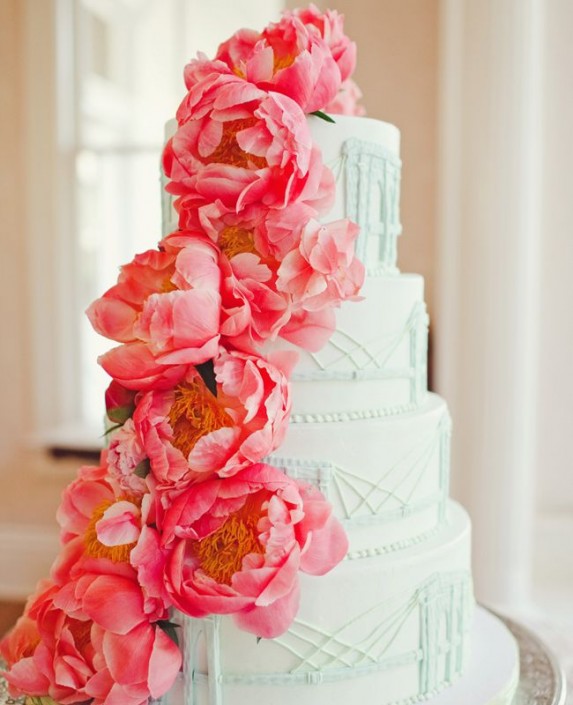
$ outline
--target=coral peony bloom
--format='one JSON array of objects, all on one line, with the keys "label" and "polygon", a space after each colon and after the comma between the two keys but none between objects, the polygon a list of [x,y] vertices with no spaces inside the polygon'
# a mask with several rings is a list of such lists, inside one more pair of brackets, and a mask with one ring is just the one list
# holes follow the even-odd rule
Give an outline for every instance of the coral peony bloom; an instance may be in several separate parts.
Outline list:
[{"label": "coral peony bloom", "polygon": [[149,491],[141,470],[145,468],[146,455],[134,425],[133,419],[129,418],[119,429],[113,432],[109,444],[107,456],[109,474],[123,491],[140,495]]},{"label": "coral peony bloom", "polygon": [[153,390],[140,396],[134,416],[134,423],[150,462],[152,474],[158,484],[158,492],[171,492],[193,481],[215,473],[221,476],[230,476],[247,465],[258,461],[278,447],[284,436],[290,412],[288,377],[293,359],[289,353],[276,354],[271,360],[243,353],[222,350],[214,362],[216,394],[210,389],[197,371],[191,368],[186,377],[177,387],[168,391]]},{"label": "coral peony bloom", "polygon": [[[120,702],[126,705],[146,705],[150,697],[159,697],[172,686],[181,664],[181,655],[175,643],[156,625],[149,622],[142,609],[142,601],[135,584],[118,577],[102,582],[102,576],[85,575],[81,577],[83,603],[72,598],[74,583],[63,588],[46,582],[27,606],[25,617],[4,641],[3,652],[17,658],[10,661],[6,677],[12,694],[51,698],[62,705],[89,702],[93,705],[109,705]],[[104,626],[88,614],[92,611],[103,618]],[[26,646],[14,649],[15,644],[23,640]]]},{"label": "coral peony bloom", "polygon": [[276,290],[276,274],[254,253],[240,253],[229,260],[223,259],[221,263],[223,279],[222,284],[222,307],[221,336],[225,342],[240,349],[255,352],[258,346],[266,340],[275,340],[288,322],[292,314],[289,295]]},{"label": "coral peony bloom", "polygon": [[105,392],[105,398],[106,414],[108,418],[112,423],[121,424],[131,417],[135,406],[134,402],[135,392],[124,387],[115,380],[112,380]]},{"label": "coral peony bloom", "polygon": [[337,114],[359,116],[364,116],[366,112],[365,108],[358,103],[362,98],[362,93],[356,84],[352,79],[349,79],[342,84],[340,89],[335,98],[325,107],[325,112],[331,114]]},{"label": "coral peony bloom", "polygon": [[323,348],[334,332],[336,325],[336,320],[333,308],[326,308],[318,311],[313,311],[299,310],[294,312],[289,321],[281,331],[281,337],[296,346],[312,352],[317,352]]},{"label": "coral peony bloom", "polygon": [[299,104],[305,114],[324,109],[333,99],[340,87],[342,79],[340,70],[328,45],[312,25],[307,26],[293,13],[284,13],[279,23],[273,23],[263,30],[262,36],[265,47],[255,52],[255,57],[247,65],[254,63],[258,54],[263,55],[268,52],[272,52],[272,73],[264,83],[259,79],[260,84],[289,96]]},{"label": "coral peony bloom", "polygon": [[316,221],[309,221],[304,227],[299,248],[290,252],[281,263],[278,272],[277,288],[290,294],[294,302],[310,312],[337,305],[344,300],[356,297],[363,283],[365,274],[364,265],[354,256],[354,244],[360,228],[349,220],[339,220],[324,226]]},{"label": "coral peony bloom", "polygon": [[63,492],[61,502],[56,515],[57,520],[61,528],[61,540],[64,544],[79,536],[85,535],[93,521],[94,511],[111,505],[116,499],[116,491],[112,483],[108,470],[105,450],[102,454],[100,466],[82,466],[77,473],[77,477]]},{"label": "coral peony bloom", "polygon": [[21,660],[32,656],[41,639],[35,622],[25,612],[18,620],[9,633],[4,636],[0,643],[0,655],[9,667]]},{"label": "coral peony bloom", "polygon": [[249,30],[240,30],[218,48],[216,59],[225,63],[235,74],[264,89],[281,93],[296,101],[305,114],[322,109],[332,101],[339,89],[342,80],[340,69],[327,42],[314,24],[307,25],[293,13],[285,13],[279,22],[271,24],[259,35]]},{"label": "coral peony bloom", "polygon": [[162,251],[148,251],[135,257],[131,263],[122,267],[118,282],[88,308],[87,314],[96,331],[105,336],[124,344],[103,355],[99,360],[105,370],[125,388],[138,389],[170,385],[185,374],[185,365],[202,363],[215,355],[218,346],[220,314],[218,251],[205,235],[189,232],[178,232],[162,242]]},{"label": "coral peony bloom", "polygon": [[[81,467],[76,480],[64,491],[57,517],[62,529],[61,537],[63,545],[52,567],[51,577],[58,585],[65,585],[87,571],[119,575],[139,584],[138,590],[144,599],[144,613],[161,618],[167,606],[167,595],[165,590],[158,590],[155,576],[150,570],[148,560],[142,565],[141,555],[149,546],[146,523],[154,521],[155,504],[153,495],[142,479],[147,492],[143,495],[139,492],[125,491],[110,473],[111,468],[107,464],[105,450],[102,454],[102,467]],[[117,453],[121,457],[121,446]]]},{"label": "coral peony bloom", "polygon": [[310,132],[304,114],[298,104],[286,96],[275,92],[266,92],[233,74],[222,62],[209,62],[201,59],[192,62],[186,73],[200,74],[200,79],[190,90],[178,111],[179,128],[164,149],[163,161],[165,172],[170,180],[166,190],[179,197],[175,203],[182,224],[190,221],[187,213],[219,201],[227,210],[240,213],[253,204],[267,208],[284,208],[290,203],[303,201],[324,209],[331,203],[334,185],[329,171],[323,166],[320,151],[313,147]]},{"label": "coral peony bloom", "polygon": [[245,468],[229,478],[211,478],[202,483],[192,485],[176,499],[165,514],[162,541],[171,551],[165,567],[166,584],[174,604],[185,613],[195,617],[202,617],[212,613],[233,615],[238,626],[261,637],[274,638],[290,627],[298,608],[299,594],[298,570],[320,576],[333,568],[347,553],[347,540],[342,525],[331,515],[331,507],[318,490],[288,477],[281,470],[259,463]]},{"label": "coral peony bloom", "polygon": [[307,203],[296,202],[282,209],[268,209],[255,204],[239,214],[228,210],[220,200],[202,207],[199,211],[190,211],[185,214],[196,227],[200,227],[217,245],[224,256],[229,260],[240,254],[256,254],[270,269],[276,269],[286,254],[293,249],[298,248],[300,241],[300,224],[318,216],[318,211]]},{"label": "coral peony bloom", "polygon": [[332,56],[338,67],[342,82],[347,81],[354,71],[356,63],[356,45],[344,33],[344,17],[335,10],[328,10],[323,13],[312,3],[308,8],[301,8],[285,13],[286,18],[295,17],[301,21],[309,31],[315,29],[328,46]]}]

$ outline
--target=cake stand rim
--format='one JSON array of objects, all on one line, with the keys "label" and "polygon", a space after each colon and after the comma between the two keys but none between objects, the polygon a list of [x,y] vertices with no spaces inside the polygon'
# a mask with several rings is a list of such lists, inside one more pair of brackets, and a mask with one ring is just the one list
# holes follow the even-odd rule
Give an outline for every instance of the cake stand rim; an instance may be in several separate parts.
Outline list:
[{"label": "cake stand rim", "polygon": [[[565,675],[563,668],[553,651],[531,628],[524,625],[518,620],[507,616],[492,608],[479,604],[480,608],[488,612],[501,621],[508,629],[516,641],[518,647],[520,664],[520,672],[517,690],[511,705],[565,705],[567,690]],[[536,669],[544,665],[548,668],[553,685],[553,692],[541,693],[535,689],[539,686],[539,682],[533,682],[531,678],[536,677]],[[0,675],[0,705],[24,705],[26,698],[12,698],[7,691],[5,679]],[[0,669],[4,667],[4,662],[0,658]]]}]

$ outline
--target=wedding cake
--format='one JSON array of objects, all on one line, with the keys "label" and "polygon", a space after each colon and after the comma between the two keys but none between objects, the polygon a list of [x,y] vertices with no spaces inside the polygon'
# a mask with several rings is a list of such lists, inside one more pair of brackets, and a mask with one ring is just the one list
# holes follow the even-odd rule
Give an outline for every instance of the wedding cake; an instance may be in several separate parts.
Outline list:
[{"label": "wedding cake", "polygon": [[[337,312],[335,331],[325,346],[316,353],[299,352],[299,360],[291,376],[293,405],[285,441],[267,461],[291,476],[315,484],[332,504],[348,535],[349,548],[345,561],[327,576],[302,584],[300,609],[290,630],[274,640],[257,642],[251,635],[235,628],[228,618],[185,619],[187,644],[187,702],[208,703],[245,703],[264,698],[271,687],[273,704],[345,702],[379,693],[378,703],[416,702],[442,689],[460,677],[468,662],[473,608],[470,563],[470,522],[463,508],[448,499],[450,422],[447,406],[439,396],[427,392],[426,375],[428,319],[423,297],[423,280],[419,275],[401,274],[396,267],[396,242],[401,230],[399,215],[400,158],[398,130],[392,125],[363,117],[336,115],[334,125],[313,115],[307,120],[327,166],[336,174],[336,198],[327,218],[349,218],[361,226],[355,249],[367,269],[360,302],[344,302]],[[177,217],[168,200],[164,201],[164,231],[171,232]],[[289,349],[288,343],[273,343],[268,349]]]},{"label": "wedding cake", "polygon": [[[444,400],[427,390],[427,317],[421,276],[400,273],[397,267],[400,180],[399,133],[394,126],[361,116],[360,93],[351,78],[356,49],[342,31],[341,16],[311,8],[286,14],[260,33],[242,29],[221,46],[214,61],[201,55],[184,69],[187,93],[169,129],[163,160],[163,238],[158,248],[140,254],[122,268],[118,282],[87,310],[95,329],[120,344],[99,359],[112,380],[105,398],[111,438],[98,467],[85,467],[65,493],[58,513],[63,545],[49,579],[41,584],[13,632],[1,643],[11,690],[46,704],[141,705],[157,698],[167,705],[239,705],[267,700],[276,705],[321,705],[373,700],[380,705],[409,705],[438,695],[471,673],[471,653],[477,646],[470,562],[470,521],[448,494],[451,421]],[[508,672],[474,703],[509,705],[515,678],[515,654],[509,641]],[[481,662],[479,678],[490,672]]]}]

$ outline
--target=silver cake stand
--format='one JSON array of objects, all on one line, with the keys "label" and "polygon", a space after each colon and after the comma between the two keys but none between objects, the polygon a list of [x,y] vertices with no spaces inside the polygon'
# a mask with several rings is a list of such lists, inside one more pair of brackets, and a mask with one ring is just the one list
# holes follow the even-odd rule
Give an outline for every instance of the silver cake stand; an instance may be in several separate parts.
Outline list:
[{"label": "silver cake stand", "polygon": [[[513,705],[565,705],[566,689],[564,674],[558,662],[550,650],[533,632],[514,621],[500,615],[496,615],[501,619],[511,632],[516,640],[519,648],[520,658],[520,679]],[[0,677],[0,705],[25,705],[25,699],[11,697],[7,690],[6,681]]]},{"label": "silver cake stand", "polygon": [[520,656],[520,679],[513,705],[564,705],[566,697],[566,683],[564,673],[559,663],[548,647],[531,631],[517,622],[497,614],[512,633],[518,644]]}]

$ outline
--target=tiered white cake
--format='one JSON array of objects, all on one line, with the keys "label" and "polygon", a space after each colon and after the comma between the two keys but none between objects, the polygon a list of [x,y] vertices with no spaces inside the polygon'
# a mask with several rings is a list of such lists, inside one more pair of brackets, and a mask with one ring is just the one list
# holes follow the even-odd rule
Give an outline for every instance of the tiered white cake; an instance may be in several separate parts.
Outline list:
[{"label": "tiered white cake", "polygon": [[[289,632],[274,640],[259,640],[235,627],[230,617],[213,616],[199,621],[183,617],[185,648],[185,705],[242,705],[268,701],[274,705],[329,705],[364,701],[382,705],[415,703],[440,691],[462,676],[469,658],[474,603],[470,569],[470,522],[464,510],[448,498],[450,419],[443,399],[426,391],[427,317],[423,297],[423,278],[398,272],[396,265],[396,242],[401,230],[399,218],[399,132],[394,126],[371,119],[337,116],[335,125],[310,116],[313,137],[322,149],[324,161],[335,173],[337,185],[336,203],[327,220],[349,217],[362,227],[357,250],[368,271],[361,302],[346,302],[337,313],[337,330],[325,348],[316,354],[302,352],[293,379],[293,414],[286,441],[269,461],[292,475],[314,482],[332,503],[350,538],[348,558],[329,574],[318,579],[301,574],[301,608]],[[168,195],[164,200],[165,232],[175,227]],[[181,693],[171,695],[170,703],[180,703]]]}]

